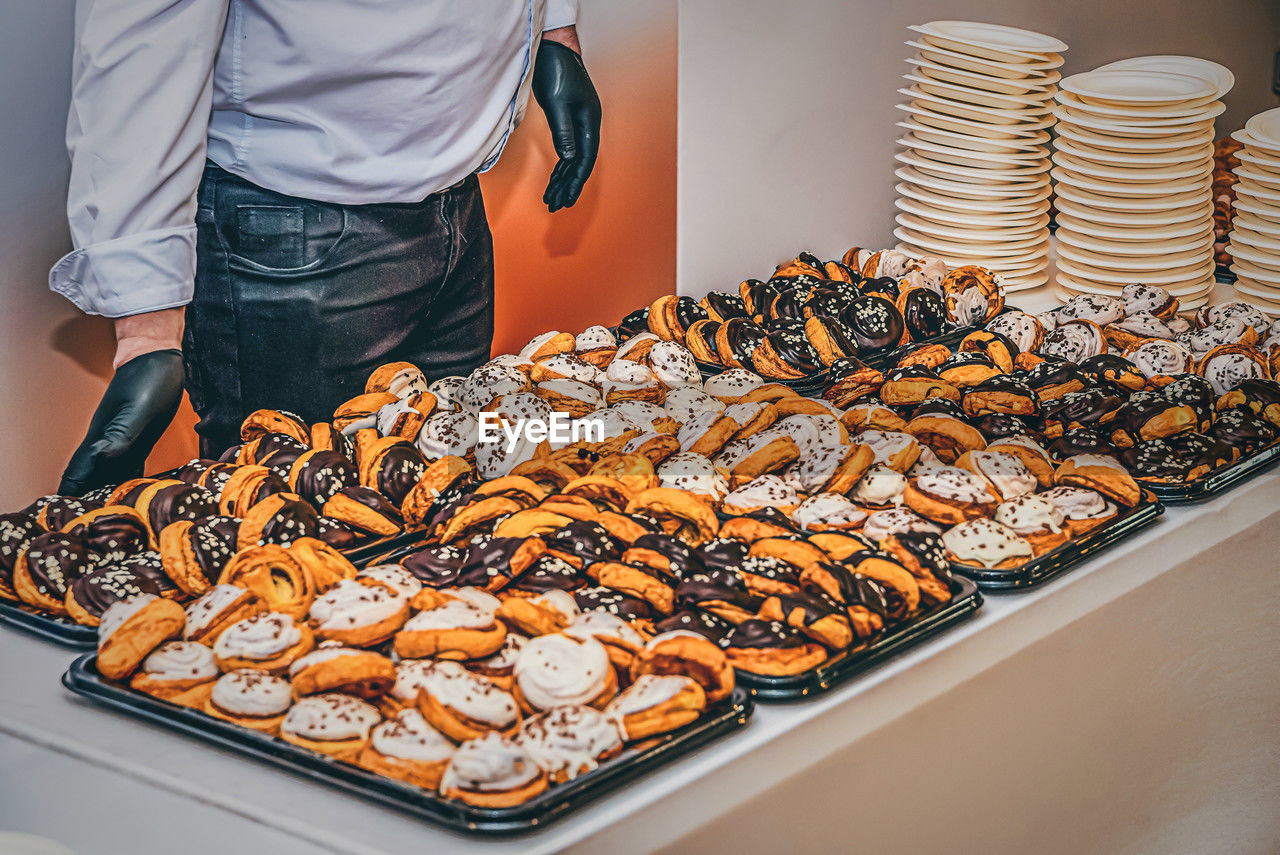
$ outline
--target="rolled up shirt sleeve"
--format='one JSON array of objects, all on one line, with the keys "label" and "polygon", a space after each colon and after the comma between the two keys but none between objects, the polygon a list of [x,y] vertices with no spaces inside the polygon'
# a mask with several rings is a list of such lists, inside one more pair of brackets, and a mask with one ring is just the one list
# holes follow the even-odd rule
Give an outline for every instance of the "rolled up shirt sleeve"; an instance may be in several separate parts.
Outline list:
[{"label": "rolled up shirt sleeve", "polygon": [[578,0],[547,0],[545,18],[543,27],[544,31],[575,25],[577,21],[579,6]]},{"label": "rolled up shirt sleeve", "polygon": [[67,210],[74,250],[52,267],[49,286],[89,314],[119,317],[183,305],[190,301],[194,286],[196,193],[205,160],[214,68],[230,0],[80,0],[77,9],[77,35],[67,136],[71,165]]}]

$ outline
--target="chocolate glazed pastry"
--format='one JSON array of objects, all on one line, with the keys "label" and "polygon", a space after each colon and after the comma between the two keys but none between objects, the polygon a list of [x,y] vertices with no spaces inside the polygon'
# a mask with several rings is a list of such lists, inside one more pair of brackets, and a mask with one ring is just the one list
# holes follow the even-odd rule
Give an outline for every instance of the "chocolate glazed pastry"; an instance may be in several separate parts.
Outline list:
[{"label": "chocolate glazed pastry", "polygon": [[801,320],[806,317],[804,309],[808,295],[801,291],[795,290],[784,291],[776,297],[770,307],[770,315],[774,318],[785,318]]},{"label": "chocolate glazed pastry", "polygon": [[461,575],[463,560],[465,556],[464,551],[457,546],[445,544],[430,544],[422,546],[399,560],[400,565],[411,573],[427,587],[442,588],[457,586]]},{"label": "chocolate glazed pastry", "polygon": [[1193,458],[1185,457],[1176,452],[1172,445],[1162,439],[1154,439],[1139,443],[1121,452],[1120,460],[1135,478],[1172,482],[1181,482],[1188,478],[1192,470],[1199,463]]},{"label": "chocolate glazed pastry", "polygon": [[113,513],[108,509],[101,509],[78,521],[73,521],[67,528],[68,533],[79,536],[90,550],[97,554],[102,562],[116,563],[149,546],[150,538],[145,523],[131,511],[123,510],[119,513]]},{"label": "chocolate glazed pastry", "polygon": [[629,563],[638,561],[680,579],[685,578],[693,574],[703,572],[706,568],[699,552],[677,537],[663,533],[652,533],[640,536],[625,553],[623,559]]},{"label": "chocolate glazed pastry", "polygon": [[340,453],[332,450],[315,450],[300,456],[288,472],[289,483],[294,492],[320,507],[343,488],[359,484],[359,474],[353,463]]},{"label": "chocolate glazed pastry", "polygon": [[748,545],[741,540],[717,538],[702,545],[699,550],[704,569],[712,571],[729,569],[739,566],[748,557]]},{"label": "chocolate glazed pastry", "polygon": [[65,496],[55,496],[45,503],[40,512],[43,516],[46,527],[52,531],[60,530],[75,518],[95,509],[93,505],[85,502],[80,498]]},{"label": "chocolate glazed pastry", "polygon": [[545,554],[545,544],[539,538],[482,536],[473,539],[464,558],[457,584],[464,586],[475,586],[495,591],[527,571]]},{"label": "chocolate glazed pastry", "polygon": [[906,329],[902,314],[893,303],[882,297],[871,295],[864,295],[852,301],[841,317],[856,344],[865,352],[878,352],[900,345]]},{"label": "chocolate glazed pastry", "polygon": [[12,599],[16,597],[12,589],[12,574],[15,561],[31,539],[43,531],[31,515],[20,512],[0,515],[0,599]]},{"label": "chocolate glazed pastry", "polygon": [[1271,423],[1249,410],[1240,408],[1226,411],[1219,414],[1208,432],[1211,437],[1232,447],[1240,450],[1243,455],[1271,444],[1276,438],[1276,429]]},{"label": "chocolate glazed pastry", "polygon": [[748,316],[758,321],[769,315],[771,304],[781,291],[777,286],[754,279],[749,279],[742,282],[739,287],[739,293],[742,299]]},{"label": "chocolate glazed pastry", "polygon": [[123,565],[99,567],[71,582],[67,599],[69,612],[81,624],[96,625],[107,608],[116,602],[144,594],[161,595],[161,589],[155,579],[137,573],[129,567]]},{"label": "chocolate glazed pastry", "polygon": [[944,415],[959,419],[966,420],[968,417],[961,404],[948,398],[936,397],[930,397],[923,401],[911,411],[910,415],[912,419],[922,415]]},{"label": "chocolate glazed pastry", "polygon": [[897,279],[891,276],[882,276],[864,280],[860,286],[862,294],[878,296],[894,302],[900,295],[900,287]]},{"label": "chocolate glazed pastry", "polygon": [[1212,420],[1215,409],[1215,395],[1211,384],[1203,378],[1193,374],[1183,374],[1160,390],[1163,395],[1176,403],[1188,405],[1195,411],[1201,432],[1205,430]]},{"label": "chocolate glazed pastry", "polygon": [[640,333],[648,331],[648,305],[627,314],[618,324],[616,328],[617,337],[620,343]]},{"label": "chocolate glazed pastry", "polygon": [[170,523],[181,520],[196,520],[218,513],[218,502],[210,491],[203,487],[180,483],[176,484],[165,484],[144,492],[140,513],[144,513],[152,531],[157,535]]},{"label": "chocolate glazed pastry", "polygon": [[992,413],[971,421],[976,428],[984,434],[989,441],[1012,436],[1025,435],[1039,442],[1043,439],[1042,430],[1042,423],[1038,417],[1032,416],[1025,416],[1003,413]]},{"label": "chocolate glazed pastry", "polygon": [[948,327],[948,321],[945,302],[941,296],[926,288],[914,288],[901,295],[897,301],[907,329],[913,339],[918,340],[935,337],[946,331]]},{"label": "chocolate glazed pastry", "polygon": [[45,532],[32,538],[15,564],[13,577],[14,587],[20,597],[30,604],[44,607],[60,615],[66,610],[63,604],[67,589],[74,580],[97,567],[100,559],[79,536],[60,532]]},{"label": "chocolate glazed pastry", "polygon": [[548,534],[545,538],[547,550],[581,566],[585,566],[596,561],[616,560],[620,559],[625,546],[599,523],[589,520],[574,520],[556,531]]},{"label": "chocolate glazed pastry", "polygon": [[393,529],[403,528],[403,518],[399,508],[376,490],[357,485],[343,487],[337,491],[324,506],[330,516],[355,532],[364,535],[385,535]]},{"label": "chocolate glazed pastry", "polygon": [[570,563],[556,556],[546,554],[539,557],[527,571],[520,575],[512,585],[510,589],[531,594],[539,594],[554,590],[575,592],[586,587],[586,581],[582,574]]},{"label": "chocolate glazed pastry", "polygon": [[237,542],[240,520],[231,517],[214,515],[197,521],[186,531],[185,537],[199,571],[210,585],[216,584],[223,568],[237,550]]},{"label": "chocolate glazed pastry", "polygon": [[707,317],[714,321],[723,322],[736,317],[747,317],[747,311],[743,300],[741,296],[718,291],[712,291],[705,295],[700,303],[707,313]]},{"label": "chocolate glazed pastry", "polygon": [[655,623],[655,630],[659,633],[680,630],[694,632],[706,638],[721,647],[726,646],[726,638],[733,629],[734,625],[710,613],[694,609],[683,609]]},{"label": "chocolate glazed pastry", "polygon": [[1063,459],[1079,454],[1115,455],[1116,449],[1112,442],[1110,433],[1101,429],[1085,427],[1066,431],[1047,446],[1047,450],[1056,458]]},{"label": "chocolate glazed pastry", "polygon": [[752,365],[752,356],[766,336],[764,330],[751,320],[744,318],[731,318],[720,326],[715,335],[717,352],[722,363],[730,367],[742,368]]},{"label": "chocolate glazed pastry", "polygon": [[1094,388],[1078,392],[1069,393],[1057,399],[1042,402],[1041,414],[1047,425],[1059,425],[1064,431],[1086,426],[1097,425],[1105,421],[1115,414],[1123,403],[1122,398]]},{"label": "chocolate glazed pastry", "polygon": [[367,539],[339,521],[322,515],[318,520],[316,537],[331,547],[341,550],[352,547]]},{"label": "chocolate glazed pastry", "polygon": [[839,291],[831,288],[823,287],[814,290],[805,301],[804,308],[804,317],[811,317],[815,315],[823,315],[835,318],[848,307],[852,299]]},{"label": "chocolate glazed pastry", "polygon": [[393,445],[385,451],[378,463],[376,478],[376,489],[398,507],[402,504],[405,497],[421,477],[427,467],[422,454],[416,447],[407,442],[400,442]]},{"label": "chocolate glazed pastry", "polygon": [[1193,462],[1191,477],[1197,477],[1200,473],[1195,472],[1195,466],[1204,466],[1206,471],[1234,460],[1238,454],[1232,447],[1214,437],[1194,432],[1184,432],[1164,439],[1166,443],[1179,455]]},{"label": "chocolate glazed pastry", "polygon": [[648,603],[641,599],[627,595],[609,588],[601,587],[586,587],[573,591],[575,602],[582,611],[601,611],[631,620],[641,620],[650,618],[653,613]]}]

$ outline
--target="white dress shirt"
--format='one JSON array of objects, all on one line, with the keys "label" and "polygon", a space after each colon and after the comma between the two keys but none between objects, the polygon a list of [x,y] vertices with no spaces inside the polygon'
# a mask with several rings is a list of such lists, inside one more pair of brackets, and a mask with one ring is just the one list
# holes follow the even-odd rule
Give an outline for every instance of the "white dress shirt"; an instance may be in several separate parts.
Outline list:
[{"label": "white dress shirt", "polygon": [[578,0],[78,0],[72,99],[66,135],[72,163],[67,210],[75,249],[52,268],[49,286],[88,313],[117,317],[184,305],[192,298],[195,270],[195,196],[206,158],[260,186],[288,195],[343,204],[416,202],[494,164],[527,105],[534,54],[542,31],[576,23]]}]

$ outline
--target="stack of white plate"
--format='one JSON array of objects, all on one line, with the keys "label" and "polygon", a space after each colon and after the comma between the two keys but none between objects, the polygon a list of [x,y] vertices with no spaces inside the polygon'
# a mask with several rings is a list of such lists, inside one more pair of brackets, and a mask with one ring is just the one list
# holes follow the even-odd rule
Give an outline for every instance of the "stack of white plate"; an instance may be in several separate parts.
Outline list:
[{"label": "stack of white plate", "polygon": [[917,50],[906,78],[910,86],[898,91],[909,99],[897,107],[908,115],[898,126],[904,129],[898,161],[896,234],[903,251],[939,257],[952,265],[981,264],[1001,275],[1008,292],[1034,287],[1047,281],[1049,185],[1048,128],[1053,122],[1050,112],[1066,45],[1055,38],[1016,28],[960,21],[939,21],[911,27],[920,38],[906,43]]},{"label": "stack of white plate", "polygon": [[1238,299],[1248,302],[1274,317],[1280,315],[1280,109],[1273,109],[1252,117],[1244,129],[1232,135],[1245,146],[1236,155],[1241,164],[1235,171],[1237,177],[1235,213],[1227,251],[1234,257],[1231,268],[1237,277],[1235,288]]},{"label": "stack of white plate", "polygon": [[1214,118],[1225,109],[1219,98],[1231,86],[1230,73],[1215,64],[1187,57],[1140,57],[1063,79],[1053,112],[1057,119],[1053,176],[1057,211],[1057,282],[1063,299],[1078,293],[1118,295],[1125,284],[1140,283],[1163,286],[1190,308],[1206,300],[1214,285],[1213,232],[1211,188]]}]

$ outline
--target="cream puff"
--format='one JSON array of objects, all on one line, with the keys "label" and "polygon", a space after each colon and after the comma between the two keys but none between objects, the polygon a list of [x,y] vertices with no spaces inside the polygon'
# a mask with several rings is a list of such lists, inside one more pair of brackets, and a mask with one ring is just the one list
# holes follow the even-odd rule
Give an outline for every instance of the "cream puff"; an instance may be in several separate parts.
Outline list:
[{"label": "cream puff", "polygon": [[309,611],[310,622],[318,639],[335,641],[357,647],[373,646],[387,640],[401,628],[409,618],[409,599],[388,585],[371,580],[367,584],[353,580],[343,580],[315,599]]},{"label": "cream puff", "polygon": [[293,700],[290,685],[287,680],[256,669],[237,669],[224,674],[213,685],[210,695],[202,710],[211,716],[271,735],[276,735]]},{"label": "cream puff", "polygon": [[187,605],[184,639],[212,646],[219,634],[229,626],[241,620],[266,611],[266,607],[254,593],[235,585],[216,585]]},{"label": "cream puff", "polygon": [[180,635],[185,625],[186,616],[182,607],[172,600],[149,594],[144,594],[129,599],[116,601],[102,615],[98,630],[97,671],[109,679],[121,680],[133,673],[148,655],[163,643]]},{"label": "cream puff", "polygon": [[440,793],[446,798],[454,799],[475,807],[494,808],[510,807],[524,803],[548,789],[549,777],[522,746],[500,734],[491,732],[480,738],[467,741],[461,745],[450,760],[440,782]]},{"label": "cream puff", "polygon": [[398,700],[409,685],[418,685],[417,706],[430,724],[455,741],[477,738],[491,731],[513,733],[521,718],[519,706],[513,696],[485,678],[468,670],[460,662],[440,661],[427,666],[419,666],[402,676],[399,672],[393,694]]},{"label": "cream puff", "polygon": [[1030,543],[1003,524],[984,517],[961,522],[944,533],[942,538],[949,560],[962,564],[978,566],[989,569],[1008,569],[1020,566],[1035,555]]},{"label": "cream puff", "polygon": [[617,676],[605,647],[593,637],[577,638],[557,633],[531,639],[520,652],[514,670],[515,680],[514,695],[522,708],[532,713],[567,704],[582,704],[603,708],[619,690]]},{"label": "cream puff", "polygon": [[1028,541],[1038,556],[1068,541],[1068,534],[1065,524],[1065,516],[1055,504],[1039,495],[1027,494],[1004,501],[996,508],[994,519]]},{"label": "cream puff", "polygon": [[539,767],[545,771],[553,783],[563,783],[595,769],[603,762],[621,753],[623,747],[621,734],[611,719],[592,707],[576,704],[557,707],[525,720],[513,740],[525,749]]},{"label": "cream puff", "polygon": [[692,678],[677,674],[661,675],[644,673],[615,698],[604,712],[616,725],[628,742],[672,731],[696,721],[706,708],[707,698],[702,686]]},{"label": "cream puff", "polygon": [[578,614],[564,630],[564,634],[577,639],[593,638],[604,646],[610,660],[621,675],[628,675],[635,656],[645,645],[646,639],[634,624],[620,616],[603,611],[588,611]]},{"label": "cream puff", "polygon": [[349,762],[354,763],[369,741],[370,730],[381,721],[382,716],[374,706],[353,696],[335,693],[306,696],[295,702],[286,714],[280,726],[280,737],[289,743]]},{"label": "cream puff", "polygon": [[397,779],[428,790],[434,790],[439,786],[442,775],[456,749],[451,741],[428,723],[417,708],[405,708],[375,726],[370,734],[369,742],[358,755],[355,762],[362,767],[381,775]]},{"label": "cream puff", "polygon": [[264,612],[239,621],[226,628],[214,642],[213,649],[219,665],[225,671],[247,668],[260,670],[275,674],[283,674],[295,660],[312,649],[314,645],[314,637],[310,628],[304,624],[298,624],[288,615],[277,612]]},{"label": "cream puff", "polygon": [[499,602],[493,597],[494,604],[490,609],[486,601],[469,598],[458,590],[447,592],[424,589],[414,600],[413,605],[421,610],[407,621],[395,635],[394,650],[403,658],[473,659],[488,656],[501,648],[507,631],[505,625],[494,615]]},{"label": "cream puff", "polygon": [[220,673],[212,650],[205,645],[189,641],[171,641],[163,644],[147,656],[140,669],[129,682],[132,689],[181,706],[201,708],[210,696],[214,683]]}]

